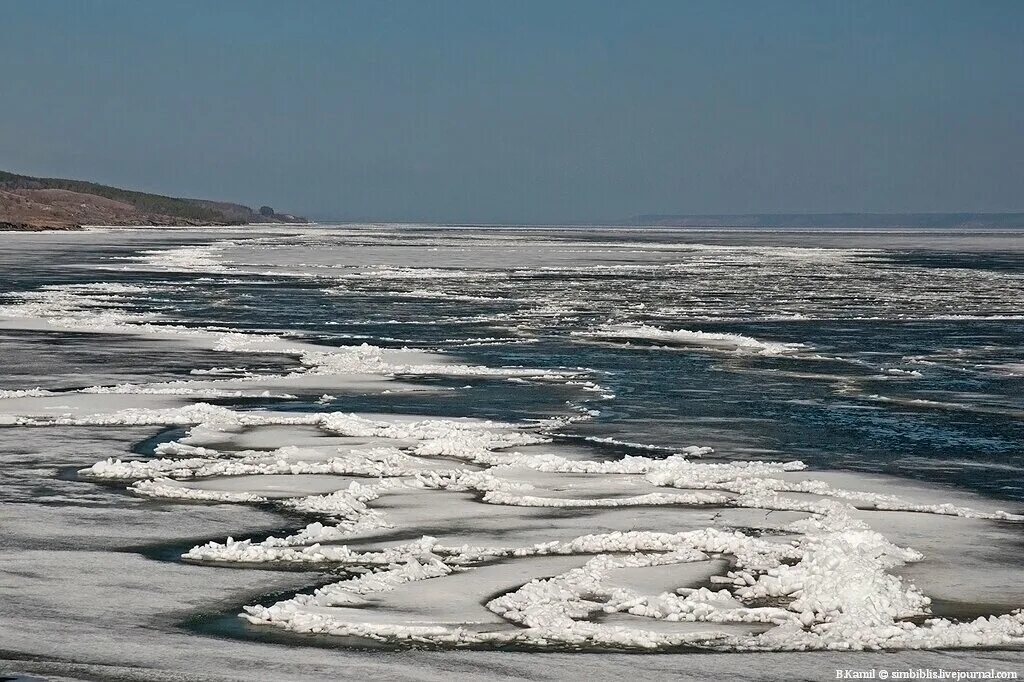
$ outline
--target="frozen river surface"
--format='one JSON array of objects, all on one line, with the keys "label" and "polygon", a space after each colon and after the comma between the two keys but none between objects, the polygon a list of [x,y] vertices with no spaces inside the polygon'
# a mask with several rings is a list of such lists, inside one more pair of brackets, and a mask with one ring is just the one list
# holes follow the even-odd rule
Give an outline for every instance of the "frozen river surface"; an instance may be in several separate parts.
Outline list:
[{"label": "frozen river surface", "polygon": [[98,230],[66,234],[11,234],[0,249],[0,581],[0,673],[51,678],[151,680],[293,679],[618,678],[640,672],[649,679],[834,679],[836,669],[1024,670],[1024,568],[1019,561],[1024,502],[1024,233],[825,232],[331,226],[291,228]]}]

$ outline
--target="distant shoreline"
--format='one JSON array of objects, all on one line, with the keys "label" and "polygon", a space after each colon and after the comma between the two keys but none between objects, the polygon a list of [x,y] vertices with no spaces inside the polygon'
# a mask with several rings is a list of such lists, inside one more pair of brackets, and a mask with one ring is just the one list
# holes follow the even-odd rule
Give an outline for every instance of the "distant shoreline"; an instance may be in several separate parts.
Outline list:
[{"label": "distant shoreline", "polygon": [[746,228],[893,229],[1017,229],[1024,228],[1024,212],[990,212],[878,213],[847,213],[837,213],[693,214],[646,214],[637,216],[634,220],[634,225],[640,227]]},{"label": "distant shoreline", "polygon": [[78,232],[93,229],[124,229],[141,228],[164,229],[181,229],[231,227],[237,228],[248,227],[278,227],[286,225],[295,226],[313,226],[319,223],[308,222],[238,223],[198,223],[154,224],[148,223],[107,225],[93,224],[51,225],[23,224],[4,222],[0,222],[0,232],[15,232],[28,233],[51,232]]},{"label": "distant shoreline", "polygon": [[78,225],[41,225],[20,223],[0,222],[0,232],[33,232],[56,231],[76,231],[84,229],[84,226]]},{"label": "distant shoreline", "polygon": [[262,223],[308,223],[304,217],[279,212],[267,205],[255,209],[238,203],[168,196],[120,188],[81,180],[35,177],[0,171],[0,230],[19,231],[72,230],[92,225],[113,226],[220,226]]},{"label": "distant shoreline", "polygon": [[773,233],[844,233],[887,234],[907,232],[932,233],[1014,233],[1024,231],[1024,225],[960,225],[938,226],[927,225],[859,226],[811,225],[712,225],[704,224],[682,225],[650,224],[564,224],[412,223],[404,221],[327,221],[224,223],[178,222],[159,224],[148,222],[113,224],[67,224],[55,225],[21,224],[0,221],[0,233],[80,232],[96,229],[145,229],[182,230],[206,228],[257,228],[306,227],[401,226],[423,230],[481,230],[504,229],[540,230],[557,229],[575,231],[585,230],[600,231],[678,231],[696,233]]}]

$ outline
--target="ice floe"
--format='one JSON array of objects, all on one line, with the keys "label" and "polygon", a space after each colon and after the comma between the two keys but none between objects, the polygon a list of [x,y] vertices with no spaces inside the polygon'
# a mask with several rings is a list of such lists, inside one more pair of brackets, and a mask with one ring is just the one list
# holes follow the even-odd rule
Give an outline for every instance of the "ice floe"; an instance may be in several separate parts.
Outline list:
[{"label": "ice floe", "polygon": [[671,347],[688,348],[722,352],[755,354],[760,355],[778,355],[791,354],[807,348],[805,344],[761,340],[738,334],[684,330],[666,330],[648,325],[638,324],[616,324],[602,326],[586,332],[576,332],[577,336],[593,338],[598,340],[633,341],[652,341]]},{"label": "ice floe", "polygon": [[[402,380],[433,375],[509,379],[514,384],[546,382],[609,400],[615,396],[587,370],[465,364],[450,355],[413,348],[315,344],[297,334],[187,324],[154,302],[170,283],[49,285],[8,297],[0,309],[5,327],[125,335],[238,356],[282,355],[289,364],[273,373],[243,365],[192,370],[190,380],[109,383],[61,391],[27,388],[0,390],[0,424],[11,427],[183,427],[185,434],[158,444],[152,457],[116,453],[77,472],[82,481],[115,481],[139,497],[186,504],[249,505],[288,513],[295,530],[250,537],[217,537],[183,552],[187,562],[344,570],[335,582],[263,605],[247,605],[242,615],[249,623],[292,631],[436,646],[669,651],[688,646],[719,650],[840,650],[993,646],[1024,643],[1024,615],[1017,609],[970,619],[939,615],[928,592],[940,588],[931,554],[977,549],[969,535],[1018,525],[1023,519],[971,497],[935,489],[909,491],[899,481],[829,476],[794,460],[742,461],[716,458],[710,448],[660,446],[596,436],[582,437],[582,448],[561,448],[552,431],[596,412],[582,400],[571,405],[576,413],[526,423],[331,410],[337,397],[351,391],[432,390]],[[505,324],[508,332],[439,340],[458,346],[536,342],[535,332],[585,314],[603,313],[576,290],[517,297],[504,286],[507,273],[454,265],[343,262],[339,251],[265,238],[155,249],[125,263],[137,271],[266,274],[328,280],[328,295],[342,295],[338,281],[378,298],[501,304],[502,310],[448,319]],[[514,277],[644,273],[650,287],[661,275],[720,277],[723,290],[738,286],[726,273],[769,259],[772,278],[792,267],[818,273],[825,262],[881,301],[856,305],[890,314],[894,302],[872,288],[876,271],[857,263],[868,251],[591,241],[513,269]],[[744,356],[834,358],[810,353],[812,346],[729,333],[625,322],[593,326],[577,338]],[[730,304],[691,298],[675,304],[692,319],[724,320]],[[744,311],[747,318],[802,321],[817,313],[794,295],[794,309]],[[655,263],[577,262],[577,253],[610,260],[635,250],[664,255]],[[885,366],[882,377],[921,378],[918,371]],[[843,302],[830,302],[818,315],[848,314]],[[584,319],[650,319],[639,305],[628,315]],[[436,319],[395,319],[394,324],[436,325]],[[247,408],[209,403],[243,399],[258,403]],[[997,281],[985,289],[998,310]],[[917,401],[919,407],[950,409],[950,405]],[[776,302],[790,300],[783,281]],[[302,400],[302,410],[281,405]]]},{"label": "ice floe", "polygon": [[[874,512],[941,515],[1012,522],[1021,518],[996,510],[978,510],[948,503],[927,503],[876,490],[849,490],[812,477],[799,462],[715,462],[681,454],[602,461],[516,452],[516,448],[546,441],[510,424],[328,413],[301,415],[236,413],[226,408],[199,405],[145,415],[135,412],[119,416],[124,423],[195,423],[201,433],[274,425],[302,424],[347,438],[373,438],[375,447],[287,446],[271,450],[219,450],[200,445],[164,444],[161,459],[99,462],[83,475],[136,480],[131,491],[145,496],[218,503],[269,503],[319,518],[291,536],[209,542],[184,554],[189,561],[240,564],[289,563],[361,566],[372,572],[267,606],[246,607],[247,620],[299,632],[318,632],[390,642],[421,642],[440,646],[517,645],[543,649],[604,648],[670,650],[688,645],[717,649],[833,649],[914,648],[1007,644],[1024,638],[1024,622],[1016,612],[968,623],[930,616],[929,598],[893,570],[925,559],[917,550],[893,544],[860,516]],[[763,535],[750,528],[723,530],[709,527],[677,532],[620,530],[599,534],[585,534],[586,517],[567,525],[565,539],[526,544],[446,542],[443,537],[402,538],[407,519],[431,513],[430,495],[445,506],[444,495],[467,493],[491,507],[580,510],[625,507],[663,508],[756,509],[799,516]],[[520,561],[543,556],[578,557],[578,562],[550,577],[536,577],[485,602],[491,616],[444,617],[440,605],[412,620],[385,595],[400,589],[402,602],[416,603],[419,584],[432,595],[451,593],[442,581],[457,580],[462,589],[483,589],[487,580],[512,581]],[[679,566],[677,588],[650,592],[614,577],[649,568]],[[415,516],[390,511],[389,499],[415,494]],[[726,559],[695,583],[685,566]],[[259,484],[281,475],[294,477],[295,486]],[[332,486],[335,491],[309,493],[317,486]]]}]

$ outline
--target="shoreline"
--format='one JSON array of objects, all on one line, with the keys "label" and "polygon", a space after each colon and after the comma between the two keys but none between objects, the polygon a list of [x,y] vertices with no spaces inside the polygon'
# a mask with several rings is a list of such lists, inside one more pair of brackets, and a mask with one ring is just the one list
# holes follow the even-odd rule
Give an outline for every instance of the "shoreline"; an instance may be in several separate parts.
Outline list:
[{"label": "shoreline", "polygon": [[56,231],[63,232],[84,230],[84,226],[80,225],[38,225],[23,223],[0,222],[0,232],[41,232]]},{"label": "shoreline", "polygon": [[229,223],[199,222],[163,225],[141,222],[137,223],[110,225],[77,224],[63,225],[40,225],[25,223],[0,222],[0,232],[24,232],[28,233],[51,232],[78,232],[96,229],[115,229],[119,228],[132,229],[142,228],[157,229],[224,228],[257,227],[282,227],[286,226],[301,227],[309,227],[319,224],[314,222],[271,222],[249,223]]}]

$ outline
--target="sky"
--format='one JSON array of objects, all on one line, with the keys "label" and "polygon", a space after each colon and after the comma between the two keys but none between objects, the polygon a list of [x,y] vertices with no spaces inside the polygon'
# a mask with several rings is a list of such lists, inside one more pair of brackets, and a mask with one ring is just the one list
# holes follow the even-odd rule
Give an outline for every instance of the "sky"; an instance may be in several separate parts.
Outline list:
[{"label": "sky", "polygon": [[26,174],[78,178],[166,194],[229,200],[327,219],[503,223],[619,222],[648,213],[1024,211],[1024,3],[1017,0],[663,1],[481,0],[240,2],[0,0],[0,168]]}]

